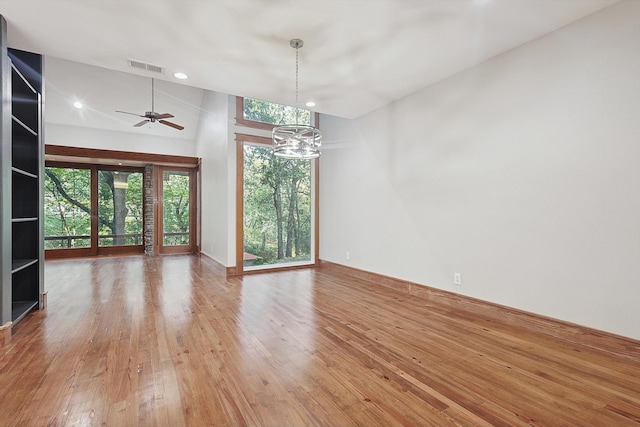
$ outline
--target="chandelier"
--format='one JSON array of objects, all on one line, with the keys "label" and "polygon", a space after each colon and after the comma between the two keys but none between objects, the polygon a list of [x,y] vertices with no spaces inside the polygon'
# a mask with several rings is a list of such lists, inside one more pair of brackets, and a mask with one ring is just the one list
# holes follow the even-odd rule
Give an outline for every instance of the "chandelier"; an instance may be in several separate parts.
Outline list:
[{"label": "chandelier", "polygon": [[302,39],[291,39],[290,46],[296,49],[296,67],[295,120],[296,124],[287,124],[273,128],[272,135],[274,156],[292,159],[313,159],[319,157],[322,135],[318,129],[312,126],[299,124],[298,91],[298,51],[303,45]]}]

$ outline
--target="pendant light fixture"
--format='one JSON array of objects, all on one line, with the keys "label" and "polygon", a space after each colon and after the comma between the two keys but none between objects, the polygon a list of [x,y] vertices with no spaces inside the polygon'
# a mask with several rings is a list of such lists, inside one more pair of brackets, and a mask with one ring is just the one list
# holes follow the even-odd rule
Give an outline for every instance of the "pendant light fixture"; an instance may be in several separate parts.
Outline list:
[{"label": "pendant light fixture", "polygon": [[273,128],[272,135],[274,156],[292,159],[313,159],[320,156],[320,150],[322,136],[320,131],[316,128],[312,126],[299,124],[298,91],[298,70],[299,66],[298,55],[298,51],[303,45],[302,39],[291,39],[290,46],[296,49],[296,73],[295,124],[284,125]]}]

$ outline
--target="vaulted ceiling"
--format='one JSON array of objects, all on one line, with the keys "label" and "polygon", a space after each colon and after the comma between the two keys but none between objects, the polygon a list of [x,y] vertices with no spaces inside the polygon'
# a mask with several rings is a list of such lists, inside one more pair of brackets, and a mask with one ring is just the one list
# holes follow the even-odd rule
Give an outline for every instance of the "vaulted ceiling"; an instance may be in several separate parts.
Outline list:
[{"label": "vaulted ceiling", "polygon": [[[210,0],[1,0],[0,13],[8,20],[9,46],[64,60],[131,74],[186,85],[182,93],[170,96],[175,102],[197,103],[198,94],[189,87],[263,99],[293,105],[295,101],[295,50],[288,45],[291,38],[302,38],[306,44],[300,51],[300,104],[312,99],[316,104],[315,111],[350,118],[359,116],[494,56],[532,40],[619,1],[617,0]],[[150,89],[147,85],[139,90],[124,92],[120,105],[116,99],[103,113],[113,115],[113,109],[138,109],[150,103]],[[113,92],[107,75],[78,84],[92,88],[96,98]],[[129,67],[128,58],[162,67],[160,74]],[[189,80],[179,81],[172,76],[177,70],[188,74]],[[59,90],[70,91],[73,79],[69,79]]]}]

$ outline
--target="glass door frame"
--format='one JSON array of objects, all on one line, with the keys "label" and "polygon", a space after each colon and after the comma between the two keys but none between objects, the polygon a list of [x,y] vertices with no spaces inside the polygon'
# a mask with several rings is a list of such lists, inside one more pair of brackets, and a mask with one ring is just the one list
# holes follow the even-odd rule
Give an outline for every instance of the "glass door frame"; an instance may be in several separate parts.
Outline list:
[{"label": "glass door frame", "polygon": [[280,264],[272,264],[246,270],[244,264],[244,145],[271,147],[273,141],[269,138],[241,133],[236,133],[236,251],[236,263],[234,271],[229,271],[229,275],[237,275],[315,267],[319,266],[319,158],[311,160],[311,218],[311,261],[302,263]]},{"label": "glass door frame", "polygon": [[[98,210],[98,174],[99,170],[138,172],[144,174],[144,168],[129,166],[117,166],[54,161],[47,160],[44,167],[51,167],[89,170],[90,174],[90,208],[91,212],[90,217],[90,247],[80,248],[49,249],[45,250],[45,259],[54,259],[76,257],[85,257],[106,255],[129,254],[144,254],[144,241],[138,245],[108,246],[99,246],[98,241],[98,231],[99,227]],[[143,216],[142,234],[144,234],[144,218]],[[145,195],[143,187],[143,205]]]},{"label": "glass door frame", "polygon": [[[198,231],[198,217],[198,176],[199,168],[156,165],[154,168],[154,176],[156,192],[156,206],[154,218],[154,246],[158,254],[174,254],[199,253]],[[164,200],[163,177],[165,171],[187,172],[189,177],[189,245],[180,245],[164,246],[164,240],[163,220],[164,210],[163,198]]]},{"label": "glass door frame", "polygon": [[[144,254],[144,232],[145,228],[144,207],[145,202],[144,181],[144,176],[145,172],[144,167],[102,165],[97,165],[95,168],[95,173],[92,169],[92,205],[95,203],[95,210],[92,216],[92,248],[94,244],[93,238],[95,241],[95,245],[97,248],[97,255],[139,254]],[[98,223],[98,209],[99,171],[120,171],[141,173],[142,177],[142,196],[141,200],[142,204],[141,208],[142,216],[141,243],[137,245],[103,246],[99,246]],[[95,190],[95,201],[93,194]]]}]

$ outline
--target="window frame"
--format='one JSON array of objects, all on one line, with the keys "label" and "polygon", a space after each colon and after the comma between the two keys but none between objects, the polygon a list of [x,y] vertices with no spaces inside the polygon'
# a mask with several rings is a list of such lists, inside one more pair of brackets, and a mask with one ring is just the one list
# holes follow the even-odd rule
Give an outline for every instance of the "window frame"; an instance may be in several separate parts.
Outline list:
[{"label": "window frame", "polygon": [[[155,181],[159,167],[167,167],[171,169],[188,169],[192,171],[191,208],[197,211],[192,217],[190,227],[193,231],[192,245],[189,246],[189,253],[199,253],[201,237],[201,205],[200,194],[201,159],[196,157],[100,149],[75,147],[59,145],[45,145],[45,166],[53,164],[71,168],[86,169],[96,168],[92,180],[96,185],[92,185],[92,189],[96,194],[91,196],[97,202],[97,169],[130,167],[139,169],[143,171],[149,166],[153,166],[153,178]],[[108,255],[131,254],[145,254],[145,240],[146,214],[143,218],[143,242],[139,250],[132,252],[129,248],[138,248],[138,245],[102,247],[100,251],[92,249],[97,246],[97,232],[95,239],[90,248],[50,249],[45,251],[45,259],[74,258]],[[153,196],[154,200],[153,207],[154,230],[153,253],[158,254],[160,249],[156,243],[157,234],[155,228],[158,221],[158,195],[155,187]],[[143,202],[146,208],[148,200],[146,190],[143,182]],[[97,215],[91,219],[96,222],[95,229],[97,230]]]},{"label": "window frame", "polygon": [[312,200],[312,231],[312,256],[310,261],[303,264],[293,263],[289,265],[273,264],[247,270],[244,265],[244,145],[271,146],[272,142],[270,138],[242,133],[235,133],[236,147],[236,248],[235,252],[236,258],[235,269],[227,271],[229,276],[237,275],[261,273],[315,267],[319,265],[319,158],[311,160]]},{"label": "window frame", "polygon": [[[275,124],[250,120],[244,118],[244,97],[239,97],[239,95],[236,99],[236,123],[237,125],[251,128],[272,131],[274,127],[281,126]],[[319,127],[319,113],[311,111],[311,118],[312,122],[311,125],[317,128]]]},{"label": "window frame", "polygon": [[[197,240],[197,211],[198,207],[197,196],[197,172],[194,168],[190,168],[167,166],[155,166],[154,173],[156,196],[156,219],[154,223],[154,245],[159,254],[172,254],[195,253],[199,252],[199,246]],[[189,245],[164,245],[164,231],[163,226],[164,216],[164,206],[163,175],[165,171],[172,172],[187,172],[189,177]]]},{"label": "window frame", "polygon": [[[144,254],[144,235],[145,219],[143,214],[141,234],[142,236],[141,244],[137,245],[105,246],[99,246],[99,238],[98,231],[99,227],[98,220],[99,203],[98,198],[98,174],[99,170],[137,172],[144,174],[144,167],[107,165],[67,162],[61,162],[53,160],[46,160],[45,167],[50,167],[74,169],[82,169],[90,171],[90,222],[90,246],[83,248],[71,248],[49,249],[45,249],[45,259],[53,259],[75,257],[84,257],[108,255],[129,254]],[[142,187],[142,201],[144,210],[144,199],[146,196]]]},{"label": "window frame", "polygon": [[[52,259],[74,257],[87,257],[96,255],[97,241],[97,234],[94,240],[94,222],[97,230],[97,221],[94,217],[94,213],[95,209],[93,199],[97,197],[97,192],[92,184],[97,175],[94,177],[93,165],[54,161],[45,161],[45,168],[49,167],[73,169],[89,170],[91,187],[90,190],[90,229],[89,233],[90,237],[90,247],[75,248],[44,249],[45,259]],[[44,182],[43,184],[43,204],[44,202]],[[44,233],[43,239],[47,237]],[[43,217],[43,221],[47,220]]]}]

